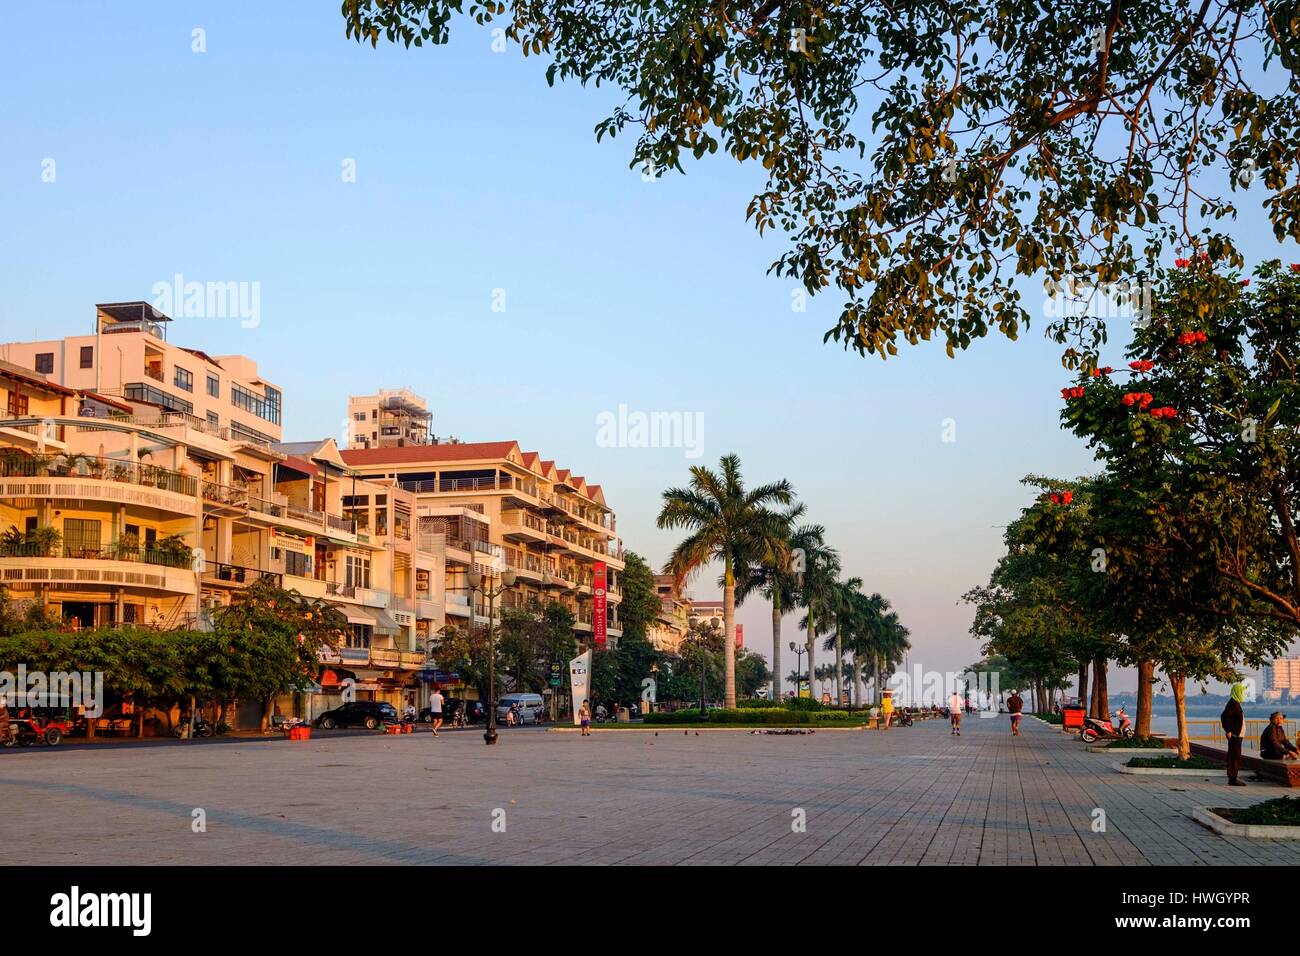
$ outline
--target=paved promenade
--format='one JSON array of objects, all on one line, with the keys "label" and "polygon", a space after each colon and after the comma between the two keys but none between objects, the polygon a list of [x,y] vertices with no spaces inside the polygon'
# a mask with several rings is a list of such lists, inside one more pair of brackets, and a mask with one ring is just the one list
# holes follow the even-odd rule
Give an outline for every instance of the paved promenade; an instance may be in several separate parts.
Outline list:
[{"label": "paved promenade", "polygon": [[[955,739],[939,720],[884,732],[820,732],[813,736],[754,736],[747,733],[598,731],[592,738],[529,729],[505,731],[497,748],[486,748],[478,731],[393,737],[317,735],[311,742],[234,741],[0,751],[0,817],[8,861],[54,864],[384,864],[1124,864],[1300,864],[1300,843],[1221,838],[1189,819],[1195,805],[1239,806],[1288,792],[1271,784],[1231,790],[1221,781],[1117,774],[1112,755],[1087,753],[1080,744],[1036,721],[1027,719],[1023,737],[1010,738],[1004,719],[967,719],[964,735]],[[195,808],[206,813],[206,832],[191,831]],[[1092,832],[1096,808],[1106,811],[1106,832]]]}]

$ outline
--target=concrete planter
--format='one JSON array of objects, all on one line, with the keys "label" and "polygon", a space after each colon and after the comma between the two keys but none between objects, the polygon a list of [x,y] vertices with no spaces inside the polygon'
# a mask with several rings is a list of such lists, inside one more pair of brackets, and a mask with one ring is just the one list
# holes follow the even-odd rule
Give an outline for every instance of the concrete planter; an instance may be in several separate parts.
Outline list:
[{"label": "concrete planter", "polygon": [[1300,840],[1300,826],[1247,825],[1234,823],[1219,815],[1214,808],[1204,807],[1195,807],[1192,812],[1193,819],[1223,836],[1229,836],[1256,839],[1283,840]]},{"label": "concrete planter", "polygon": [[1113,764],[1114,769],[1121,773],[1135,775],[1167,776],[1213,778],[1225,775],[1225,769],[1209,769],[1205,770],[1176,768],[1136,768],[1127,766],[1125,761],[1120,761]]}]

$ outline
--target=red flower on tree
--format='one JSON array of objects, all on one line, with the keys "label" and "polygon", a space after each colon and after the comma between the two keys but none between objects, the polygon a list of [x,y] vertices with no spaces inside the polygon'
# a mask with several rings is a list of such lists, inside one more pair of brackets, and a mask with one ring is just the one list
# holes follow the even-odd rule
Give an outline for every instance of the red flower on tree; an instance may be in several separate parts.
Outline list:
[{"label": "red flower on tree", "polygon": [[1180,269],[1186,268],[1190,264],[1188,259],[1184,258],[1179,258],[1175,260],[1175,266]]}]

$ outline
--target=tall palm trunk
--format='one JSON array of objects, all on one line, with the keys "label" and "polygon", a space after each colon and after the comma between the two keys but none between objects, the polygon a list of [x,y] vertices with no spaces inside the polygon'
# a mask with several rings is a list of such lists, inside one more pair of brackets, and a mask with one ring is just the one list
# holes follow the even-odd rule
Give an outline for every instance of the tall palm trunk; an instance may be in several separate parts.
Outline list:
[{"label": "tall palm trunk", "polygon": [[810,602],[808,613],[808,628],[807,649],[808,662],[807,669],[809,689],[809,697],[812,698],[814,694],[814,688],[813,681],[815,672],[814,653],[816,630],[814,609]]},{"label": "tall palm trunk", "polygon": [[774,588],[772,594],[772,622],[773,644],[772,669],[772,701],[777,703],[781,698],[781,680],[780,676],[781,664],[781,625],[782,615],[779,590]]},{"label": "tall palm trunk", "polygon": [[731,559],[729,554],[726,560],[724,587],[724,621],[725,643],[724,651],[725,669],[725,687],[724,706],[729,709],[736,708],[735,667],[735,632],[734,628],[735,606],[735,578]]},{"label": "tall palm trunk", "polygon": [[1089,667],[1088,662],[1085,660],[1080,662],[1078,674],[1078,696],[1079,704],[1085,708],[1089,707],[1088,684],[1088,679]]},{"label": "tall palm trunk", "polygon": [[853,655],[852,670],[852,705],[855,710],[861,707],[861,667],[859,654],[855,651]]},{"label": "tall palm trunk", "polygon": [[843,650],[841,628],[837,617],[835,634],[836,648],[835,675],[834,685],[835,689],[835,707],[841,706],[842,698]]}]

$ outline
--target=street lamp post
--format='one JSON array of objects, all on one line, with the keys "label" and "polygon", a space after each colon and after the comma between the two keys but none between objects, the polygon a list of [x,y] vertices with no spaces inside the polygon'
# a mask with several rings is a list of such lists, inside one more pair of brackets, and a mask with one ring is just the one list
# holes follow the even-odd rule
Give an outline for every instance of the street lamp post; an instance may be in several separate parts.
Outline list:
[{"label": "street lamp post", "polygon": [[495,704],[495,645],[494,641],[495,607],[495,599],[515,585],[515,572],[508,568],[499,574],[501,584],[494,588],[490,584],[493,574],[490,570],[486,576],[473,565],[468,572],[467,579],[471,595],[471,621],[473,612],[472,592],[477,591],[488,601],[488,628],[489,644],[488,667],[488,703],[484,738],[486,746],[496,744],[498,737],[496,729]]},{"label": "street lamp post", "polygon": [[[799,694],[800,675],[802,672],[802,657],[808,650],[792,641],[789,644],[789,649],[796,653],[797,661],[795,674],[796,676],[796,698]],[[809,683],[810,699],[812,695],[812,675],[810,672],[809,677]]]}]

